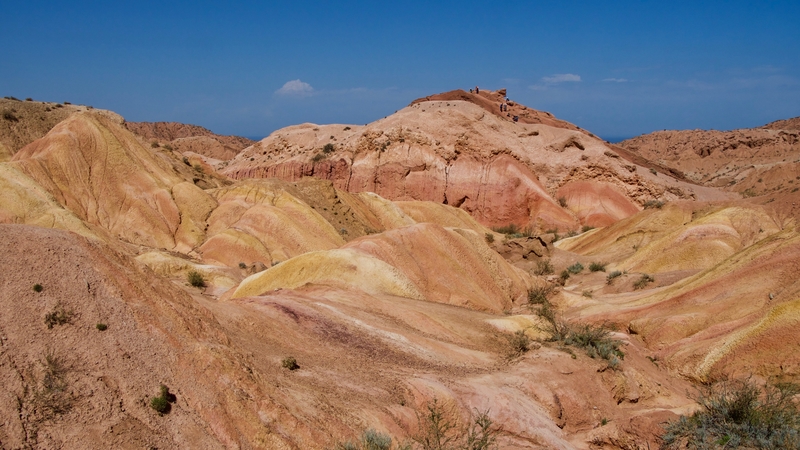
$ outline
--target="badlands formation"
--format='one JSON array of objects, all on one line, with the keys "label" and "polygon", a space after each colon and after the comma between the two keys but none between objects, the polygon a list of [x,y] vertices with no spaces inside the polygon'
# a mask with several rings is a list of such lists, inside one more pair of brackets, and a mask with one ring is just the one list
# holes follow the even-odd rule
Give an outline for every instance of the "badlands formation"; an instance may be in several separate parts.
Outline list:
[{"label": "badlands formation", "polygon": [[[657,449],[663,425],[695,410],[694,387],[729,377],[800,382],[800,238],[795,223],[800,150],[795,119],[752,130],[654,133],[615,146],[549,114],[508,101],[509,113],[499,112],[506,92],[452,92],[419,99],[395,114],[364,126],[305,124],[282,129],[255,143],[180,124],[127,123],[117,114],[88,107],[7,99],[0,101],[0,274],[0,448],[203,448],[324,449],[373,429],[420,448],[426,409],[436,404],[459,427],[482,413],[492,421],[499,449]],[[624,356],[607,360],[558,340],[531,293],[546,292],[560,323],[610,326]],[[160,413],[150,406],[163,384],[169,388],[169,412]]]}]

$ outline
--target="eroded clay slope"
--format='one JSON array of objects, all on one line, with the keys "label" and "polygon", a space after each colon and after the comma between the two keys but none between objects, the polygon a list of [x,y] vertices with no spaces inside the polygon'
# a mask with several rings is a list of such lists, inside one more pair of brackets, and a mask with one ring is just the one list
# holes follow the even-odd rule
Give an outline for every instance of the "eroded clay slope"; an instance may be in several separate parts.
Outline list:
[{"label": "eroded clay slope", "polygon": [[149,142],[154,142],[164,145],[169,145],[177,151],[183,153],[190,152],[217,160],[225,161],[231,159],[243,149],[255,143],[249,139],[237,136],[228,136],[218,135],[203,127],[173,122],[126,122],[125,125],[127,129],[140,136]]}]

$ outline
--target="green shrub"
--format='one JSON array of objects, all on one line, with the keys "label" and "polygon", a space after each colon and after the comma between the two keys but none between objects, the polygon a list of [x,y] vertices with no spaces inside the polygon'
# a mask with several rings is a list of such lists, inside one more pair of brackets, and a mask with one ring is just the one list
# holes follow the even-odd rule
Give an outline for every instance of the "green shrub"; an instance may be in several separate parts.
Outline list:
[{"label": "green shrub", "polygon": [[239,262],[241,263],[238,263],[238,267],[241,269],[245,269],[247,268],[247,264],[243,262]]},{"label": "green shrub", "polygon": [[703,389],[696,399],[701,408],[689,417],[683,416],[667,425],[662,436],[663,448],[670,449],[755,448],[764,449],[800,449],[800,406],[798,402],[799,386],[791,383],[768,384],[762,387],[747,379],[719,382]]},{"label": "green shrub", "polygon": [[191,286],[198,287],[198,288],[207,286],[205,280],[202,274],[195,270],[190,270],[187,275],[187,279]]},{"label": "green shrub", "polygon": [[47,325],[48,329],[52,329],[55,325],[62,325],[71,323],[74,313],[72,310],[67,310],[59,301],[56,305],[52,311],[46,314],[45,319],[45,324]]},{"label": "green shrub", "polygon": [[648,274],[642,274],[640,278],[633,285],[634,290],[638,290],[643,289],[650,283],[654,282],[655,281],[653,277]]},{"label": "green shrub", "polygon": [[583,349],[592,358],[600,358],[606,360],[610,368],[617,368],[620,360],[624,358],[624,354],[620,349],[621,341],[610,338],[610,330],[604,325],[599,326],[587,324],[571,326],[564,343],[570,345]]},{"label": "green shrub", "polygon": [[40,284],[37,283],[33,285],[33,291],[39,293],[37,292],[42,292],[43,288],[44,287]]},{"label": "green shrub", "polygon": [[329,154],[335,151],[335,147],[334,144],[330,143],[328,143],[324,145],[322,151],[325,154]]},{"label": "green shrub", "polygon": [[593,298],[593,291],[591,290],[585,290],[582,292],[582,296],[588,298]]},{"label": "green shrub", "polygon": [[559,282],[563,287],[566,283],[566,282],[570,277],[570,273],[568,270],[564,270],[560,273],[559,278]]},{"label": "green shrub", "polygon": [[300,367],[295,358],[291,356],[287,357],[285,357],[282,361],[282,367],[292,371],[299,369]]},{"label": "green shrub", "polygon": [[570,266],[566,269],[570,274],[577,274],[581,272],[584,268],[584,266],[579,262],[577,262]]},{"label": "green shrub", "polygon": [[606,283],[611,286],[616,278],[621,276],[623,272],[616,270],[608,274],[606,278]]},{"label": "green shrub", "polygon": [[107,324],[103,323],[97,323],[96,326],[97,330],[101,331],[105,331],[108,327]]},{"label": "green shrub", "polygon": [[161,415],[168,414],[171,410],[171,403],[173,403],[177,400],[175,395],[170,392],[167,386],[162,384],[160,387],[160,395],[156,397],[152,397],[150,400],[150,406],[155,410]]},{"label": "green shrub", "polygon": [[585,225],[581,228],[581,232],[584,233],[593,229],[595,229],[595,227],[587,225]]},{"label": "green shrub", "polygon": [[151,148],[159,148],[160,146],[158,142],[154,141],[152,142],[151,143]]},{"label": "green shrub", "polygon": [[601,262],[592,262],[589,267],[590,272],[594,272],[603,271],[604,273],[607,263]]},{"label": "green shrub", "polygon": [[170,144],[166,144],[163,146],[166,150],[171,151],[173,151],[174,150],[172,146]]},{"label": "green shrub", "polygon": [[489,244],[493,243],[494,241],[494,235],[491,233],[485,233],[485,241]]},{"label": "green shrub", "polygon": [[652,168],[648,170],[650,171],[650,173],[654,175],[657,175],[658,172],[654,169]]},{"label": "green shrub", "polygon": [[419,432],[414,438],[422,450],[447,450],[454,449],[487,450],[496,448],[496,437],[499,431],[488,415],[488,411],[482,412],[476,410],[469,416],[468,426],[459,426],[460,416],[457,411],[443,407],[435,398],[434,400],[426,404],[424,412],[417,414]]},{"label": "green shrub", "polygon": [[534,270],[535,274],[540,276],[545,275],[554,274],[554,268],[549,259],[545,259],[537,261],[537,266]]}]

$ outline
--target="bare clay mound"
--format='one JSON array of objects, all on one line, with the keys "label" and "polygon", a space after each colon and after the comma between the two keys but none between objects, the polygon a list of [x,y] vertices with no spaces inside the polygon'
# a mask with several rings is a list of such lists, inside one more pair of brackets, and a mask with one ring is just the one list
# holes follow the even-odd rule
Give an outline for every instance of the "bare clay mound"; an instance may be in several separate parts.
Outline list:
[{"label": "bare clay mound", "polygon": [[629,216],[640,209],[645,202],[656,199],[721,198],[724,194],[656,173],[623,158],[601,140],[571,125],[520,105],[512,105],[529,116],[517,123],[499,113],[500,93],[483,92],[479,95],[455,92],[418,100],[395,114],[366,126],[302,124],[276,131],[260,142],[246,149],[229,162],[216,166],[225,174],[235,179],[274,177],[292,181],[309,176],[332,181],[336,188],[350,192],[373,192],[391,200],[426,200],[458,207],[486,226],[516,225],[542,231],[549,229],[578,230],[582,225],[603,226]]}]

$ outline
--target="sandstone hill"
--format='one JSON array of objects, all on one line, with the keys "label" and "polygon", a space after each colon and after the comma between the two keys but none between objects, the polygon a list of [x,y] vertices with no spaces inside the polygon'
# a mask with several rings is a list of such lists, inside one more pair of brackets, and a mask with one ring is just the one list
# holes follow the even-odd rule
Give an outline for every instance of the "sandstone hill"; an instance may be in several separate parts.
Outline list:
[{"label": "sandstone hill", "polygon": [[[394,115],[364,127],[301,125],[277,132],[223,163],[134,135],[114,114],[85,108],[71,114],[0,163],[0,272],[0,445],[4,448],[215,448],[323,449],[372,429],[406,442],[421,434],[420,416],[434,403],[462,426],[481,411],[497,426],[497,446],[504,449],[642,449],[658,447],[661,425],[693,410],[692,384],[738,375],[799,380],[797,314],[800,243],[795,222],[770,206],[744,201],[716,187],[695,185],[635,163],[587,132],[533,110],[517,123],[488,110],[501,93],[482,92],[479,99],[423,99]],[[543,291],[556,310],[554,318],[571,326],[609,323],[625,357],[611,361],[559,340],[532,293]],[[163,384],[171,394],[170,412],[161,414],[149,406]],[[19,115],[19,130],[33,129],[36,117]],[[558,230],[528,236],[523,226]],[[502,233],[486,227],[512,224]]]},{"label": "sandstone hill", "polygon": [[249,139],[237,136],[226,136],[218,135],[203,127],[172,122],[126,122],[125,125],[127,129],[149,141],[170,146],[180,153],[191,152],[217,160],[230,160],[243,149],[255,143]]},{"label": "sandstone hill", "polygon": [[549,229],[578,230],[582,225],[604,226],[640,211],[644,202],[658,200],[725,198],[724,194],[655,172],[622,158],[602,140],[550,115],[515,104],[510,108],[524,119],[516,123],[498,112],[502,94],[483,91],[480,95],[455,92],[418,100],[393,115],[365,126],[304,124],[279,130],[242,152],[230,161],[220,164],[221,172],[235,179],[271,177],[294,181],[307,176],[331,180],[337,188],[350,192],[374,192],[390,200],[424,200],[455,206],[468,212],[486,226],[514,225],[541,231]]}]

